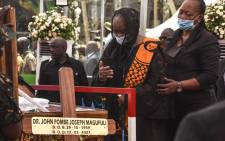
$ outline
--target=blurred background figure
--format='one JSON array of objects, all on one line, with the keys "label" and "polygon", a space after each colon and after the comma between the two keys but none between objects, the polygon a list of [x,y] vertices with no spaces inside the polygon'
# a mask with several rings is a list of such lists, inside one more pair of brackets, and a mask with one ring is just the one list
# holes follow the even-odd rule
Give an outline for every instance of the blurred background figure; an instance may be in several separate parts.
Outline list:
[{"label": "blurred background figure", "polygon": [[19,73],[28,84],[35,84],[35,80],[36,66],[36,59],[34,55],[34,51],[31,47],[30,44],[30,40],[26,37],[19,37],[17,40],[18,56],[17,55],[18,69]]},{"label": "blurred background figure", "polygon": [[23,57],[24,59],[25,52],[28,48],[29,44],[29,41],[27,37],[19,37],[17,40],[17,48],[18,52],[17,57],[17,61],[18,73],[21,74],[22,72],[23,67],[24,63]]},{"label": "blurred background figure", "polygon": [[25,51],[27,51],[30,45],[30,42],[28,38],[26,37],[19,37],[17,40],[17,44],[18,52],[23,55],[25,54]]},{"label": "blurred background figure", "polygon": [[113,38],[111,32],[111,23],[110,22],[106,22],[104,23],[105,31],[105,36],[106,36],[103,41],[104,45],[103,48],[105,49]]},{"label": "blurred background figure", "polygon": [[92,75],[95,68],[98,63],[99,59],[100,51],[96,42],[94,41],[89,41],[87,44],[85,51],[86,61],[85,59],[84,66],[85,70],[87,75],[88,75],[88,79],[90,85],[92,81]]},{"label": "blurred background figure", "polygon": [[23,73],[34,74],[35,74],[36,70],[36,59],[32,51],[30,50],[28,50],[25,52],[26,54],[24,58],[24,62]]},{"label": "blurred background figure", "polygon": [[160,44],[161,48],[163,48],[167,42],[171,40],[173,38],[174,34],[174,30],[170,28],[167,28],[163,30],[159,38],[160,40]]},{"label": "blurred background figure", "polygon": [[19,53],[17,53],[17,63],[18,73],[20,74],[22,71],[23,66],[24,62],[24,61],[21,54]]},{"label": "blurred background figure", "polygon": [[77,51],[79,55],[79,56],[78,60],[82,62],[83,64],[86,60],[85,53],[85,45],[81,45],[77,50]]}]

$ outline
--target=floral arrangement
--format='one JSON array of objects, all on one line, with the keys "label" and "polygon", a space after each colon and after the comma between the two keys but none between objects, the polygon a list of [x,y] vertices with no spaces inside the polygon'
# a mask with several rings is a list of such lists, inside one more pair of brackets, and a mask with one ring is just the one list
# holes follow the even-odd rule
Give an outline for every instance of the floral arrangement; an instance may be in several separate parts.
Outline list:
[{"label": "floral arrangement", "polygon": [[51,10],[44,13],[40,13],[39,15],[35,16],[33,16],[33,21],[28,24],[28,31],[30,31],[31,35],[32,38],[36,40],[38,39],[45,40],[49,40],[55,37],[59,36],[67,40],[72,40],[76,41],[79,37],[79,34],[80,30],[78,26],[78,19],[77,22],[75,22],[70,18],[69,18],[66,16],[64,16],[60,13],[55,10]]},{"label": "floral arrangement", "polygon": [[73,22],[74,23],[76,28],[75,32],[75,36],[76,42],[79,38],[79,35],[80,31],[79,22],[80,18],[81,10],[77,1],[75,0],[70,0],[69,3],[69,16],[72,18]]},{"label": "floral arrangement", "polygon": [[205,21],[207,29],[213,33],[220,39],[225,39],[225,0],[220,0],[218,3],[212,4],[207,7],[205,15]]}]

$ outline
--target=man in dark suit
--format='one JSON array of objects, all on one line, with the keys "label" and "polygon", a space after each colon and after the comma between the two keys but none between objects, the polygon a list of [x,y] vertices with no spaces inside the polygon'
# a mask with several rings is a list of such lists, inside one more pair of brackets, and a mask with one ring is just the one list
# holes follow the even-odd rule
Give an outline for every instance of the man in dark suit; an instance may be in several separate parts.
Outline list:
[{"label": "man in dark suit", "polygon": [[89,41],[87,44],[85,51],[85,53],[86,57],[87,57],[85,62],[84,63],[84,68],[86,72],[86,73],[89,77],[88,80],[90,85],[92,82],[92,77],[94,70],[96,67],[98,63],[100,54],[100,50],[99,50],[97,42],[93,41]]},{"label": "man in dark suit", "polygon": [[[59,80],[58,71],[61,67],[68,67],[72,69],[73,71],[74,80],[74,84],[77,86],[88,86],[88,82],[85,71],[83,65],[80,61],[70,57],[68,55],[66,52],[67,47],[67,43],[66,40],[60,37],[57,37],[51,41],[50,48],[52,59],[50,60],[46,60],[41,63],[39,79],[39,84],[42,85],[57,85],[59,84]],[[51,101],[52,102],[60,102],[60,95],[58,91],[38,91],[37,96],[38,97],[45,98]],[[91,101],[89,96],[84,94],[80,95],[81,94],[76,94],[76,104],[82,106],[91,106]]]},{"label": "man in dark suit", "polygon": [[179,127],[177,131],[177,135],[176,136],[175,141],[224,141],[225,139],[225,101],[222,101],[218,103],[206,108],[196,112],[191,113],[184,118]]},{"label": "man in dark suit", "polygon": [[225,59],[221,60],[219,63],[219,67],[218,78],[216,86],[217,94],[217,99],[220,101],[225,99]]}]

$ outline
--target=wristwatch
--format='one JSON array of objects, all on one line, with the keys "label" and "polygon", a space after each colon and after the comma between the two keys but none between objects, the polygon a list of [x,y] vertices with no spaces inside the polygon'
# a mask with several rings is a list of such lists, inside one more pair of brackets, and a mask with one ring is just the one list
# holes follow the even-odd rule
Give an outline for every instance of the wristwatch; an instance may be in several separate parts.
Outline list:
[{"label": "wristwatch", "polygon": [[182,92],[183,91],[183,87],[181,82],[177,82],[177,92]]}]

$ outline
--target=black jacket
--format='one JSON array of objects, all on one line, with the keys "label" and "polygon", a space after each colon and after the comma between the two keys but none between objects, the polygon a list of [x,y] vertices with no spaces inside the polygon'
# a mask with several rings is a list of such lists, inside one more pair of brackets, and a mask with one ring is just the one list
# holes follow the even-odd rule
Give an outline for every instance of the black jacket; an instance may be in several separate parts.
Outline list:
[{"label": "black jacket", "polygon": [[202,27],[197,26],[187,41],[180,47],[182,49],[174,56],[176,57],[171,57],[168,53],[170,49],[176,48],[175,45],[176,42],[181,35],[182,31],[178,29],[175,33],[175,37],[166,47],[164,51],[169,56],[168,63],[166,70],[167,70],[168,78],[170,78],[178,81],[187,80],[192,78],[196,78],[200,85],[200,90],[186,91],[184,90],[183,92],[175,94],[176,114],[178,118],[181,118],[188,113],[204,107],[214,102],[215,100],[215,93],[213,87],[216,83],[217,78],[218,74],[219,48],[218,42],[216,38]]},{"label": "black jacket", "polygon": [[[156,85],[159,81],[165,70],[163,63],[163,58],[159,49],[154,50],[155,53],[152,61],[149,67],[146,78],[143,84],[136,86],[137,102],[137,116],[143,116],[147,118],[167,118],[171,116],[171,103],[170,101],[171,97],[160,96],[155,93]],[[114,71],[114,79],[108,79],[107,81],[103,82],[98,79],[98,67],[94,72],[93,77],[94,75],[93,86],[116,87],[123,87],[125,77],[138,49],[138,45],[131,48],[122,47],[112,40],[109,45],[105,50],[100,60],[102,60],[104,65],[109,65]],[[114,95],[110,95],[112,96],[107,98],[106,107],[109,111],[109,118],[110,116],[111,112],[115,112],[118,108],[117,97]],[[112,115],[113,118],[116,115]]]},{"label": "black jacket", "polygon": [[225,101],[221,102],[204,109],[197,112],[194,112],[185,117],[183,121],[181,123],[178,129],[177,135],[176,136],[175,141],[224,141],[225,139],[225,112]]},{"label": "black jacket", "polygon": [[[61,67],[68,67],[72,68],[74,77],[74,82],[75,86],[88,86],[88,83],[85,71],[83,65],[80,61],[74,59],[67,56],[67,59],[65,63],[63,64],[61,64],[57,62],[54,60],[47,60],[42,62],[41,64],[39,78],[39,85],[57,85],[59,84],[59,80],[58,71]],[[60,99],[59,92],[49,91],[39,91],[37,95],[39,97],[47,98],[48,99],[52,102],[60,102]],[[75,97],[79,99],[75,100],[79,103],[76,104],[80,105],[80,102],[79,97]]]}]

